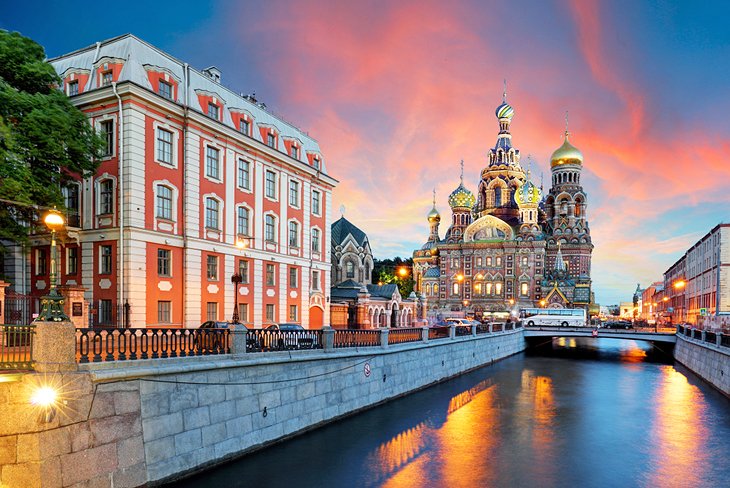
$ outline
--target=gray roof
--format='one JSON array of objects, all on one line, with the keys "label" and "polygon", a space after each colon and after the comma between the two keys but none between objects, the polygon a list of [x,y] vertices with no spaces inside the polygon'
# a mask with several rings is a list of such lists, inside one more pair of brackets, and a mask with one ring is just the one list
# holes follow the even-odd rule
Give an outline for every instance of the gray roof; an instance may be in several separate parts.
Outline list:
[{"label": "gray roof", "polygon": [[333,246],[341,245],[347,237],[349,235],[353,235],[352,236],[359,246],[364,246],[368,239],[366,234],[361,230],[346,219],[343,216],[331,225],[331,237]]},{"label": "gray roof", "polygon": [[367,285],[368,290],[371,296],[384,298],[391,299],[393,295],[397,290],[397,284],[374,285],[370,284],[371,285]]},{"label": "gray roof", "polygon": [[[61,77],[70,70],[93,71],[103,60],[122,60],[124,64],[117,82],[129,81],[143,88],[154,91],[148,76],[148,69],[165,72],[174,77],[180,88],[177,92],[177,99],[173,101],[184,106],[187,102],[192,110],[204,113],[198,102],[197,92],[215,95],[224,103],[222,123],[235,129],[231,115],[231,110],[235,112],[248,112],[253,116],[255,124],[275,127],[279,132],[280,136],[298,139],[303,144],[299,160],[308,164],[306,152],[315,153],[322,157],[318,143],[305,132],[266,109],[265,105],[257,103],[226,87],[200,71],[190,67],[190,89],[187,94],[184,85],[186,63],[179,60],[131,34],[125,34],[49,60]],[[99,88],[97,76],[89,76],[88,82],[81,92],[86,92]],[[253,129],[251,137],[265,144],[259,131]],[[321,169],[326,175],[326,169],[322,160]]]},{"label": "gray roof", "polygon": [[433,267],[428,268],[424,274],[423,273],[423,278],[439,278],[440,276],[440,271],[438,267],[433,266]]}]

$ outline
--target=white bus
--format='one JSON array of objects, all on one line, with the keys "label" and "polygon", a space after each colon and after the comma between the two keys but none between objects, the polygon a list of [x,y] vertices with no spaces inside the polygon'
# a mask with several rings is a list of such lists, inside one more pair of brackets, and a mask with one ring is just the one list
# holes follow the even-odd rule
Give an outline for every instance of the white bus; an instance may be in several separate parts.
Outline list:
[{"label": "white bus", "polygon": [[545,326],[582,327],[586,326],[586,309],[580,309],[534,308],[525,308],[520,311],[520,314],[523,326]]}]

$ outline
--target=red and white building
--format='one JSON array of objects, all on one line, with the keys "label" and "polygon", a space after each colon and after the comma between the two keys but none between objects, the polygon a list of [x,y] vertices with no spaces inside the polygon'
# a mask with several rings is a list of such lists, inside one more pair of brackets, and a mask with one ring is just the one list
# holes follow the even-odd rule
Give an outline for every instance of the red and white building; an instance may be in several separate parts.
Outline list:
[{"label": "red and white building", "polygon": [[[198,326],[202,321],[231,319],[234,303],[233,273],[242,273],[238,296],[241,321],[258,327],[271,322],[296,322],[315,329],[329,323],[331,192],[337,181],[328,175],[317,141],[275,115],[250,96],[242,96],[221,85],[220,71],[213,67],[199,71],[129,34],[49,60],[62,78],[65,91],[107,141],[106,154],[95,176],[66,189],[67,206],[78,211],[78,219],[69,218],[71,240],[67,239],[61,253],[61,283],[86,287],[86,299],[94,305],[97,324],[116,323],[118,307],[128,302],[131,326]],[[46,294],[48,283],[48,242],[30,250],[30,286],[32,294]]]}]

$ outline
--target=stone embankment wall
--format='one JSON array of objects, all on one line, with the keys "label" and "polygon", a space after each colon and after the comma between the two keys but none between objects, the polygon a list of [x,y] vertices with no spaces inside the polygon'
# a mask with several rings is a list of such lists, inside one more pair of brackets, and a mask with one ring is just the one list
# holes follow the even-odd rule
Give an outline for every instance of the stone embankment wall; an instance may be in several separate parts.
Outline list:
[{"label": "stone embankment wall", "polygon": [[79,372],[59,373],[52,376],[64,392],[65,401],[49,424],[38,417],[39,412],[27,407],[30,383],[39,381],[40,375],[26,375],[21,382],[0,384],[0,397],[13,415],[0,416],[0,487],[43,487],[93,486],[118,488],[160,484],[317,426],[519,352],[526,348],[522,330],[505,332],[380,347],[326,351],[305,351],[104,363],[81,366]]},{"label": "stone embankment wall", "polygon": [[687,337],[681,334],[677,334],[677,342],[674,351],[675,359],[702,378],[730,397],[730,349]]}]

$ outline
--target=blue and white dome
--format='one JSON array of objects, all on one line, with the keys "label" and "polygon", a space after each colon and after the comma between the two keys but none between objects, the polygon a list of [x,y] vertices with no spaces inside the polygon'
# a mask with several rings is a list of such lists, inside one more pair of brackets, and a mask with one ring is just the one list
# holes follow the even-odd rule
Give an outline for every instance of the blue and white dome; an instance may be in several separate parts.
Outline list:
[{"label": "blue and white dome", "polygon": [[498,119],[512,119],[514,115],[514,111],[513,107],[504,101],[497,107],[495,112]]}]

